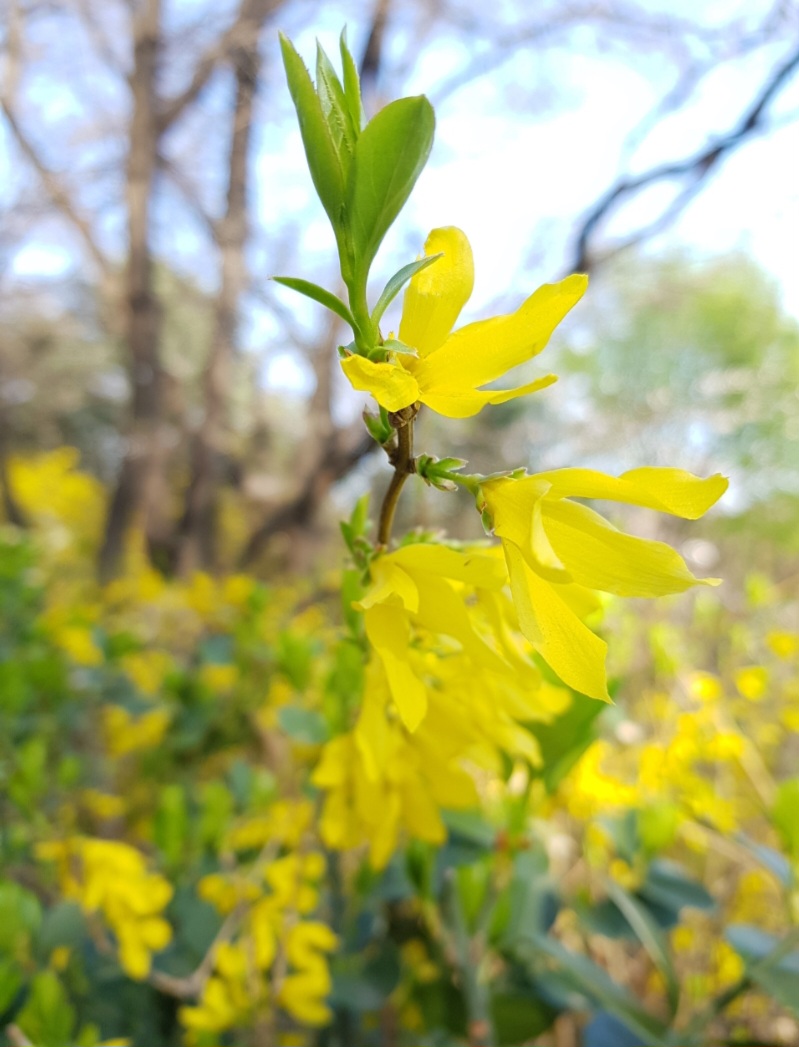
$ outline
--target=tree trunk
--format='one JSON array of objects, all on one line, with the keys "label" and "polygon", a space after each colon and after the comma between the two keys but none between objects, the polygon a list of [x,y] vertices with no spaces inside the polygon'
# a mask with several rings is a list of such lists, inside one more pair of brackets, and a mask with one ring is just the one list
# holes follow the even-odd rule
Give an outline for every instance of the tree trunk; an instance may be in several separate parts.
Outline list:
[{"label": "tree trunk", "polygon": [[125,457],[109,509],[99,566],[100,580],[107,580],[118,571],[124,547],[124,540],[130,526],[137,518],[147,534],[151,533],[157,481],[163,466],[164,449],[161,428],[163,381],[159,350],[161,319],[159,303],[154,290],[150,237],[150,214],[158,141],[156,81],[160,25],[160,0],[144,0],[134,14],[134,66],[131,82],[133,101],[127,168],[128,258],[126,277],[126,333],[132,390],[131,421]]},{"label": "tree trunk", "polygon": [[231,362],[235,350],[239,301],[246,279],[244,251],[247,237],[248,155],[252,135],[253,111],[261,66],[259,25],[254,24],[250,33],[233,54],[236,82],[236,96],[233,112],[226,214],[218,226],[217,239],[221,254],[220,286],[215,305],[215,328],[204,376],[204,417],[194,436],[191,455],[191,476],[178,536],[177,569],[182,575],[200,567],[214,569],[217,565],[217,504],[219,484],[219,463],[224,447],[226,405],[229,391]]}]

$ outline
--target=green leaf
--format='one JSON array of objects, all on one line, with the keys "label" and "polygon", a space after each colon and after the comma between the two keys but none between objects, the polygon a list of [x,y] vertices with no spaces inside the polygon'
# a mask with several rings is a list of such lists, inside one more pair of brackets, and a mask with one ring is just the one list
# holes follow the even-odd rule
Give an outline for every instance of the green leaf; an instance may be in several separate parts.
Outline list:
[{"label": "green leaf", "polygon": [[772,821],[780,836],[787,852],[792,859],[799,859],[799,776],[782,782],[777,791],[777,795],[771,813]]},{"label": "green leaf", "polygon": [[380,348],[384,354],[389,353],[418,357],[418,351],[395,338],[389,338],[385,340]]},{"label": "green leaf", "polygon": [[317,302],[333,312],[346,322],[353,330],[357,332],[357,324],[352,314],[346,304],[331,292],[312,282],[299,278],[276,276],[271,278],[274,282],[287,287]]},{"label": "green leaf", "polygon": [[338,236],[343,228],[343,214],[345,198],[345,179],[337,149],[331,137],[320,99],[309,74],[300,56],[289,40],[281,32],[280,41],[288,85],[297,114],[302,138],[310,173],[319,198]]},{"label": "green leaf", "polygon": [[627,989],[613,981],[604,969],[585,956],[570,952],[559,942],[541,934],[534,939],[534,952],[547,956],[556,963],[560,971],[577,991],[583,994],[596,1005],[616,1017],[644,1040],[648,1047],[668,1047],[668,1029],[660,1020],[642,1008]]},{"label": "green leaf", "polygon": [[59,947],[77,948],[88,935],[85,917],[77,903],[70,901],[61,901],[46,911],[36,940],[37,950],[46,958],[55,949]]},{"label": "green leaf", "polygon": [[34,894],[12,881],[0,881],[0,951],[14,953],[24,949],[40,926],[42,915],[41,905]]},{"label": "green leaf", "polygon": [[162,786],[153,823],[153,838],[156,845],[162,853],[168,865],[172,868],[176,868],[186,856],[189,827],[188,805],[186,791],[180,783],[171,783]]},{"label": "green leaf", "polygon": [[359,134],[365,121],[358,70],[352,55],[349,50],[346,38],[346,28],[341,32],[340,43],[340,49],[342,62],[344,90],[347,105],[353,125]]},{"label": "green leaf", "polygon": [[4,1014],[10,1007],[23,983],[23,978],[18,962],[10,958],[0,959],[0,1015]]},{"label": "green leaf", "polygon": [[441,815],[450,837],[459,837],[484,850],[490,850],[494,849],[497,832],[495,828],[487,822],[478,811],[464,810],[444,810]]},{"label": "green leaf", "polygon": [[280,726],[292,739],[305,744],[320,744],[326,741],[330,735],[323,717],[316,711],[293,706],[285,706],[279,710],[278,719]]},{"label": "green leaf", "polygon": [[644,904],[613,880],[608,878],[604,881],[607,893],[627,920],[646,951],[664,979],[671,1016],[675,1015],[679,1004],[680,986],[662,931]]},{"label": "green leaf", "polygon": [[33,1043],[45,1047],[70,1047],[75,1021],[75,1013],[66,995],[64,988],[54,972],[48,970],[37,974],[31,984],[31,990],[24,1008],[17,1018],[17,1024]]},{"label": "green leaf", "polygon": [[551,1025],[558,1012],[531,993],[527,994],[517,991],[496,993],[491,999],[490,1009],[497,1040],[499,1047],[514,1047],[522,1043],[527,1043],[547,1030]]},{"label": "green leaf", "polygon": [[743,846],[757,858],[759,862],[775,876],[785,886],[789,886],[792,881],[792,874],[790,862],[779,852],[755,841],[742,833],[735,835],[735,840]]},{"label": "green leaf", "polygon": [[548,792],[552,793],[584,752],[597,736],[595,721],[604,709],[604,705],[574,692],[569,707],[551,723],[531,723],[528,728],[538,741],[542,756],[542,768],[540,772]]},{"label": "green leaf", "polygon": [[442,252],[434,255],[421,258],[409,263],[398,270],[389,280],[385,286],[373,310],[371,319],[374,325],[378,325],[386,309],[406,283],[415,275],[442,257]]},{"label": "green leaf", "polygon": [[734,949],[746,960],[748,977],[780,1004],[799,1017],[799,995],[796,990],[799,983],[799,945],[795,934],[782,939],[749,925],[731,925],[726,928],[725,936]]},{"label": "green leaf", "polygon": [[356,555],[358,542],[363,541],[370,523],[368,516],[369,504],[369,493],[358,499],[353,509],[349,521],[340,521],[340,526],[343,536],[348,548],[352,554]]},{"label": "green leaf", "polygon": [[700,882],[688,876],[678,863],[658,859],[652,862],[647,873],[647,879],[637,893],[646,901],[677,913],[686,905],[704,910],[712,909],[715,905],[714,899]]},{"label": "green leaf", "polygon": [[346,182],[360,128],[356,129],[353,124],[342,85],[328,57],[317,40],[317,76],[316,89],[327,124],[331,139],[338,155],[345,181]]},{"label": "green leaf", "polygon": [[364,285],[372,262],[385,235],[407,200],[428,158],[433,142],[435,119],[433,108],[423,95],[398,100],[389,104],[370,121],[359,138],[347,188],[347,208],[355,260],[355,283]]}]

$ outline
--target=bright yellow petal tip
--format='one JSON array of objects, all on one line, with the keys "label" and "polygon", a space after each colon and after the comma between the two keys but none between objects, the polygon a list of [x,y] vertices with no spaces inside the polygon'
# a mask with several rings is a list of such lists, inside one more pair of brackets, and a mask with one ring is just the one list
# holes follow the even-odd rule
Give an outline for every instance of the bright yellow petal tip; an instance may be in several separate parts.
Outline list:
[{"label": "bright yellow petal tip", "polygon": [[439,348],[449,335],[464,305],[471,295],[474,282],[474,270],[472,250],[465,234],[457,227],[445,227],[432,230],[424,246],[425,256],[442,255],[439,259],[413,277],[405,294],[399,336],[400,340],[416,349],[421,357],[425,357]]}]

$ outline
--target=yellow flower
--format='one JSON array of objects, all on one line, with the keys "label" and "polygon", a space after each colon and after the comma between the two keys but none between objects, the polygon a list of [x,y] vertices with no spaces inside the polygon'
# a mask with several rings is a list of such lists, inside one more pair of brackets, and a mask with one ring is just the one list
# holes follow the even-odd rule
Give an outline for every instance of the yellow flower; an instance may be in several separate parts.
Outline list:
[{"label": "yellow flower", "polygon": [[91,627],[78,625],[64,625],[54,633],[53,638],[58,647],[78,665],[89,667],[96,666],[103,662],[103,653],[94,640]]},{"label": "yellow flower", "polygon": [[324,954],[334,951],[338,944],[338,938],[327,925],[314,921],[306,921],[295,925],[288,931],[285,944],[286,955],[292,969],[282,982],[278,996],[281,1006],[298,1021],[311,1026],[321,1026],[329,1021],[332,1014],[324,1000],[333,985]]},{"label": "yellow flower", "polygon": [[399,334],[400,341],[418,354],[390,353],[388,361],[379,362],[357,354],[342,360],[342,368],[355,389],[370,392],[381,406],[394,412],[419,401],[446,417],[461,418],[476,415],[486,404],[499,404],[543,388],[557,380],[552,374],[510,390],[486,390],[480,388],[542,352],[556,326],[583,295],[587,285],[587,276],[575,274],[556,284],[545,284],[530,296],[516,312],[467,325],[452,333],[453,325],[472,292],[474,277],[472,251],[465,234],[455,227],[433,229],[425,244],[425,255],[443,255],[412,278],[406,292]]},{"label": "yellow flower", "polygon": [[742,696],[751,701],[760,701],[766,693],[769,681],[768,670],[762,666],[754,665],[742,668],[735,673],[735,684],[737,689]]},{"label": "yellow flower", "polygon": [[123,842],[77,837],[61,842],[53,842],[40,845],[38,855],[42,860],[58,862],[62,888],[66,897],[76,899],[85,913],[100,912],[117,938],[120,964],[130,977],[137,980],[144,980],[150,972],[152,954],[163,950],[172,938],[171,926],[161,915],[173,896],[173,888],[165,878],[148,871],[144,855]]},{"label": "yellow flower", "polygon": [[365,625],[367,636],[384,668],[390,691],[402,719],[409,730],[415,730],[425,715],[428,702],[426,686],[409,661],[412,621],[433,634],[444,634],[459,642],[475,663],[501,672],[509,668],[476,632],[463,598],[463,587],[465,583],[479,589],[500,590],[506,583],[506,573],[501,562],[488,553],[462,552],[440,545],[421,543],[405,546],[376,560],[372,567],[372,584],[358,606],[365,611]]},{"label": "yellow flower", "polygon": [[172,716],[170,711],[162,708],[154,709],[135,718],[122,706],[108,705],[102,711],[102,720],[106,742],[110,755],[120,757],[134,752],[154,749],[159,745],[171,722]]},{"label": "yellow flower", "polygon": [[623,596],[651,597],[680,592],[696,584],[718,584],[715,579],[696,579],[679,555],[666,544],[625,535],[588,507],[572,502],[572,498],[608,499],[646,507],[695,520],[710,508],[727,488],[727,480],[719,475],[703,480],[677,469],[640,467],[617,478],[587,469],[565,469],[517,478],[503,477],[486,481],[481,487],[484,506],[503,545],[521,631],[550,667],[569,687],[597,699],[609,702],[605,669],[606,644],[582,622],[592,589]]},{"label": "yellow flower", "polygon": [[799,634],[782,631],[772,631],[766,636],[766,641],[771,650],[781,659],[788,659],[799,651]]}]

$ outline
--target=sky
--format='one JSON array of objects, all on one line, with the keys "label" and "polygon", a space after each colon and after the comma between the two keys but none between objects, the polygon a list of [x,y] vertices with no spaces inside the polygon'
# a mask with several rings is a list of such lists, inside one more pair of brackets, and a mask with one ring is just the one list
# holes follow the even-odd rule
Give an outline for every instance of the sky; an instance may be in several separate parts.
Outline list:
[{"label": "sky", "polygon": [[[658,101],[665,82],[635,62],[609,61],[607,55],[563,54],[546,60],[558,63],[554,76],[566,89],[540,113],[530,104],[508,109],[506,85],[516,77],[524,82],[524,55],[449,96],[437,108],[437,132],[432,156],[397,227],[390,232],[377,259],[378,284],[420,250],[427,230],[452,223],[465,230],[475,250],[476,288],[462,318],[471,320],[498,306],[512,308],[539,283],[563,276],[572,248],[576,221],[621,175],[689,156],[733,128],[786,48],[771,47],[710,74],[686,109],[663,120],[629,157],[625,155],[625,140]],[[797,243],[799,239],[799,122],[788,119],[799,112],[799,75],[795,75],[773,107],[777,130],[752,138],[730,154],[707,179],[703,189],[669,230],[646,244],[647,252],[685,250],[698,258],[738,251],[753,256],[777,282],[786,311],[799,318]],[[261,156],[266,192],[261,204],[267,222],[287,207],[313,215],[303,237],[303,260],[313,270],[334,258],[333,237],[321,208],[313,199],[298,132]],[[463,61],[463,47],[450,36],[425,47],[409,78],[408,93],[427,92],[435,104],[438,87]],[[605,228],[620,238],[657,214],[673,194],[670,186],[659,186],[617,212]],[[270,363],[268,380],[291,387],[307,381],[286,356],[278,355]],[[329,30],[316,30],[328,53],[336,53],[338,23]],[[298,35],[297,46],[310,65],[313,55],[313,32]],[[264,334],[272,325],[264,316]]]},{"label": "sky", "polygon": [[[636,171],[692,153],[714,136],[728,131],[753,98],[767,73],[786,48],[772,46],[712,73],[683,112],[663,120],[632,156],[622,161],[626,137],[651,108],[668,82],[668,71],[629,56],[555,49],[543,55],[533,90],[509,90],[508,84],[530,83],[528,51],[446,97],[437,108],[437,135],[432,157],[401,220],[387,238],[377,261],[376,291],[385,278],[420,251],[426,232],[433,226],[455,224],[466,230],[476,253],[476,286],[463,318],[470,319],[498,303],[510,307],[535,284],[562,276],[571,251],[576,221],[625,169]],[[786,119],[799,109],[799,79],[796,75],[773,109],[785,125],[767,136],[750,140],[727,158],[668,232],[646,246],[649,251],[685,248],[701,256],[741,250],[754,256],[778,282],[786,309],[799,318],[799,286],[796,243],[799,238],[799,124]],[[269,120],[262,130],[256,155],[258,214],[271,229],[289,216],[307,220],[296,257],[311,272],[332,274],[334,243],[327,221],[312,191],[294,118],[276,65],[276,43],[267,41],[272,77]],[[427,42],[410,65],[407,93],[427,92],[435,104],[443,87],[481,43],[461,35],[440,33]],[[74,263],[68,245],[40,237],[29,242],[13,261],[18,275],[56,276]],[[315,34],[334,55],[341,26],[353,10],[327,3],[316,8],[313,24],[295,36],[298,49],[312,66]],[[607,228],[619,236],[650,217],[664,201],[663,186],[618,212]],[[676,14],[700,11],[708,23],[736,11],[736,0],[678,0],[666,6]],[[247,332],[255,344],[275,334],[278,326],[265,308],[253,305]],[[306,381],[280,352],[272,358],[267,377],[292,387]],[[188,262],[198,254],[195,241],[186,230],[172,240],[176,258]],[[47,114],[52,120],[68,100],[51,92]],[[400,25],[392,46],[408,49],[407,30]],[[356,52],[361,45],[357,27],[349,33]]]}]

